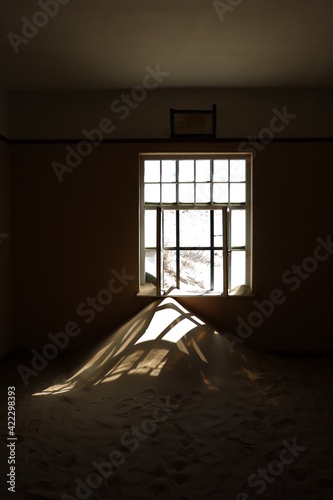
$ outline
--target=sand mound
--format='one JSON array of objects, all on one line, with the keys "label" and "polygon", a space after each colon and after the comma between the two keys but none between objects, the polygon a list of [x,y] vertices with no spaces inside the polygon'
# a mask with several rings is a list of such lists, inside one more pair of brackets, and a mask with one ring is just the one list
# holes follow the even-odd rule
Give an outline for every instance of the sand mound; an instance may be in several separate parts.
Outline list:
[{"label": "sand mound", "polygon": [[[5,399],[7,381],[17,386],[16,459],[17,480],[16,499],[170,499],[250,500],[264,492],[263,499],[333,499],[333,434],[332,429],[333,399],[331,393],[332,372],[329,361],[281,359],[237,345],[232,354],[224,337],[185,309],[175,299],[167,298],[149,306],[94,348],[70,360],[71,372],[55,363],[53,369],[41,374],[26,388],[15,374],[16,366],[13,362],[2,367],[2,406],[1,425],[4,451],[6,439],[7,417]],[[1,498],[11,498],[3,482]],[[4,456],[1,462],[1,471],[9,469]]]}]

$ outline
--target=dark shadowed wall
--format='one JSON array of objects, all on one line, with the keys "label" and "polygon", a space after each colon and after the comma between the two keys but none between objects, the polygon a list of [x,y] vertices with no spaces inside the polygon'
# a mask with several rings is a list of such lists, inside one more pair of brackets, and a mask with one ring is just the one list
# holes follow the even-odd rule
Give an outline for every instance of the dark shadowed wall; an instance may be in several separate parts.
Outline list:
[{"label": "dark shadowed wall", "polygon": [[12,324],[12,294],[11,243],[12,238],[11,219],[10,194],[10,153],[8,144],[4,141],[0,139],[0,358],[6,355],[13,347]]}]

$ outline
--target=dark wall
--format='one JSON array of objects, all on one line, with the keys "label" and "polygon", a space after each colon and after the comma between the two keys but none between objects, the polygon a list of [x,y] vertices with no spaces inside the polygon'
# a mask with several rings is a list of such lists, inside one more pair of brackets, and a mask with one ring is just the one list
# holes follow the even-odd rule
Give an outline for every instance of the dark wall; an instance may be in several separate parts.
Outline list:
[{"label": "dark wall", "polygon": [[[138,261],[139,153],[154,151],[237,151],[238,144],[213,142],[193,143],[168,142],[154,143],[126,142],[100,145],[70,173],[65,173],[60,184],[51,166],[52,161],[64,162],[66,144],[51,144],[11,145],[13,213],[14,305],[14,328],[17,347],[40,347],[48,342],[47,334],[63,331],[67,323],[72,321],[78,324],[80,333],[73,338],[72,347],[79,347],[110,330],[134,314],[150,300],[138,298]],[[332,231],[331,189],[333,178],[331,167],[333,144],[320,142],[270,143],[254,158],[253,179],[253,284],[257,297],[211,297],[181,298],[182,303],[223,331],[236,334],[238,317],[258,323],[247,342],[260,348],[286,350],[303,349],[324,350],[333,348],[331,282],[333,266],[333,255],[322,261],[305,259],[313,255],[319,236],[325,241]],[[106,288],[114,270],[120,273],[123,268],[132,277],[126,286],[118,284],[111,302],[93,316],[78,314],[77,307],[89,297],[95,297],[100,290]],[[277,288],[282,291],[273,298],[283,304],[272,306],[266,302],[266,318],[257,314],[248,315]],[[318,268],[296,280],[292,280],[293,264]],[[321,259],[327,251],[321,250]]]},{"label": "dark wall", "polygon": [[10,168],[9,147],[7,143],[0,139],[0,278],[0,358],[6,355],[11,349],[13,344],[12,329],[12,286],[11,263],[11,221],[10,198]]}]

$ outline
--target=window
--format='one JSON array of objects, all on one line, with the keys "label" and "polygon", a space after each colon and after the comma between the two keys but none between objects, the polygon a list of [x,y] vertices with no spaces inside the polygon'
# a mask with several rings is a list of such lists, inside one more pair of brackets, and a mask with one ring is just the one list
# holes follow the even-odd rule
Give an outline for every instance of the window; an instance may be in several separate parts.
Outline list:
[{"label": "window", "polygon": [[251,178],[252,156],[244,154],[227,154],[140,154],[141,202],[140,211],[140,270],[141,290],[147,290],[159,296],[169,293],[216,294],[228,295],[251,290],[251,243],[252,225]]}]

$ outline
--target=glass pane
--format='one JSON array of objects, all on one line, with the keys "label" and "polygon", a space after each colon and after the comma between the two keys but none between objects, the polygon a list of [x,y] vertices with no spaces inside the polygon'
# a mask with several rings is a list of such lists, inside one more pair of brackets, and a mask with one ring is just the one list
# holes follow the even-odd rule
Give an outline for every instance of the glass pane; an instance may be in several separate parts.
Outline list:
[{"label": "glass pane", "polygon": [[214,210],[214,246],[217,247],[222,247],[223,245],[223,232],[222,215],[222,211],[220,210]]},{"label": "glass pane", "polygon": [[246,168],[245,170],[246,165],[246,161],[244,160],[230,160],[230,182],[244,182],[246,179]]},{"label": "glass pane", "polygon": [[246,225],[245,210],[231,210],[231,247],[245,246],[246,238]]},{"label": "glass pane", "polygon": [[210,211],[206,210],[188,210],[186,211],[182,210],[179,214],[180,238],[180,247],[210,247]]},{"label": "glass pane", "polygon": [[180,290],[210,290],[210,251],[202,251],[198,250],[194,251],[180,251]]},{"label": "glass pane", "polygon": [[180,160],[179,163],[179,181],[182,182],[193,182],[194,180],[194,160]]},{"label": "glass pane", "polygon": [[230,184],[230,202],[233,203],[241,203],[246,201],[245,183],[240,183],[242,184]]},{"label": "glass pane", "polygon": [[179,202],[182,203],[194,203],[194,184],[179,184]]},{"label": "glass pane", "polygon": [[238,286],[246,284],[246,274],[245,270],[246,256],[246,251],[232,251],[231,254],[231,290]]},{"label": "glass pane", "polygon": [[175,203],[176,201],[176,184],[162,184],[162,203]]},{"label": "glass pane", "polygon": [[160,161],[158,160],[145,160],[144,165],[144,182],[159,182],[160,180]]},{"label": "glass pane", "polygon": [[156,210],[145,210],[145,223],[144,227],[145,233],[145,248],[150,247],[156,248]]},{"label": "glass pane", "polygon": [[145,202],[147,203],[152,202],[159,203],[160,201],[160,184],[145,184]]},{"label": "glass pane", "polygon": [[163,278],[163,288],[166,292],[171,286],[176,286],[176,250],[168,250],[164,252],[164,256],[163,265],[164,269]]},{"label": "glass pane", "polygon": [[210,197],[211,199],[210,192],[211,184],[209,183],[197,183],[196,186],[196,202],[199,203],[210,203]]},{"label": "glass pane", "polygon": [[228,177],[228,160],[214,160],[213,167],[213,181],[216,182],[228,182],[229,178]]},{"label": "glass pane", "polygon": [[174,160],[162,160],[162,182],[176,182],[176,161]]},{"label": "glass pane", "polygon": [[215,251],[214,254],[214,290],[217,291],[223,291],[223,251],[221,250],[219,251]]},{"label": "glass pane", "polygon": [[146,250],[145,253],[145,281],[148,282],[156,284],[156,250]]},{"label": "glass pane", "polygon": [[211,175],[210,160],[197,160],[196,163],[196,182],[203,182],[210,181],[211,179]]},{"label": "glass pane", "polygon": [[218,203],[227,203],[228,201],[228,184],[226,183],[214,183],[213,186],[213,202]]},{"label": "glass pane", "polygon": [[176,247],[176,211],[172,210],[163,210],[163,240],[164,248],[169,247]]}]

